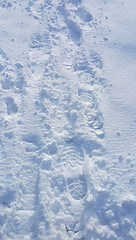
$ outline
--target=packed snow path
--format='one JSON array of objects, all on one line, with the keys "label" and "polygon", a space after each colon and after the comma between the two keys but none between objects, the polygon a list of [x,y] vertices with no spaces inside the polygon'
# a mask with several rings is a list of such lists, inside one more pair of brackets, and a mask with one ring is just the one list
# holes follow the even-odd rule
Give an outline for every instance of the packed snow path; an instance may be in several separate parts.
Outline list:
[{"label": "packed snow path", "polygon": [[[118,239],[136,239],[135,218],[136,199],[133,195],[126,198],[120,203],[115,195],[116,191],[116,182],[110,177],[108,161],[105,148],[105,140],[104,123],[101,105],[102,92],[107,83],[103,76],[103,61],[96,43],[99,38],[97,28],[99,21],[85,5],[85,1],[80,0],[52,1],[15,1],[4,1],[0,3],[1,34],[0,49],[0,144],[1,149],[0,154],[0,240],[7,240],[14,239],[21,240],[63,240],[71,239],[75,240]],[[106,37],[101,36],[104,41],[108,41]],[[122,155],[118,160],[122,161]]]}]

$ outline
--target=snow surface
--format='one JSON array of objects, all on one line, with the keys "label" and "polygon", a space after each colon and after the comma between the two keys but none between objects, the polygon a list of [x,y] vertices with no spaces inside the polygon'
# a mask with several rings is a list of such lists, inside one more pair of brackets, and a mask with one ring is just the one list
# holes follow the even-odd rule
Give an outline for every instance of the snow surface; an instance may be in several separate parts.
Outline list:
[{"label": "snow surface", "polygon": [[136,73],[136,30],[135,26],[136,18],[136,0],[116,0],[112,1],[104,0],[35,0],[23,1],[1,0],[0,6],[0,139],[0,240],[100,240],[136,240],[136,179],[135,175],[136,165],[135,157],[136,153],[136,93],[136,83],[135,79]]}]

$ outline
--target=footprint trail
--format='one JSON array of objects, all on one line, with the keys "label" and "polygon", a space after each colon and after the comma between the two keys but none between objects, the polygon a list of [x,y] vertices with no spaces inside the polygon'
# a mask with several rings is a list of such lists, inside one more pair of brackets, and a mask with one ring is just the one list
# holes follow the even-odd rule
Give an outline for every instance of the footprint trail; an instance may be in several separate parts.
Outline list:
[{"label": "footprint trail", "polygon": [[[82,0],[48,1],[44,3],[40,0],[24,2],[19,1],[12,3],[5,1],[0,6],[2,14],[12,15],[13,21],[6,31],[1,27],[3,32],[2,39],[6,39],[10,48],[6,47],[4,41],[1,42],[0,55],[0,75],[1,79],[0,86],[0,171],[0,220],[0,239],[5,240],[15,239],[38,240],[53,240],[70,239],[77,240],[90,239],[88,235],[95,239],[116,239],[119,234],[113,217],[117,215],[118,205],[108,201],[111,186],[115,183],[111,180],[106,168],[107,160],[105,154],[105,142],[104,121],[100,106],[100,94],[104,86],[102,75],[103,63],[93,44],[87,51],[85,39],[95,30],[96,21],[91,13],[84,6]],[[122,206],[126,215],[125,206],[129,209],[129,204],[126,200]],[[17,30],[20,34],[16,32],[14,27],[18,16]],[[6,20],[3,20],[3,26],[6,26]],[[121,219],[121,209],[119,215],[118,219]],[[123,228],[120,222],[119,229]]]}]

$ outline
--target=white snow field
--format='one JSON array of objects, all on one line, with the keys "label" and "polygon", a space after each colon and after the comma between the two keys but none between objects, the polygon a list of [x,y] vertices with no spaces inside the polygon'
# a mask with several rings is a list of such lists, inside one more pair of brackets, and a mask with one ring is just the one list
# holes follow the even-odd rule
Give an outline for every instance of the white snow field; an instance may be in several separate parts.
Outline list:
[{"label": "white snow field", "polygon": [[0,240],[132,240],[136,240],[136,26],[136,0],[32,0],[26,1],[0,0],[0,7]]}]

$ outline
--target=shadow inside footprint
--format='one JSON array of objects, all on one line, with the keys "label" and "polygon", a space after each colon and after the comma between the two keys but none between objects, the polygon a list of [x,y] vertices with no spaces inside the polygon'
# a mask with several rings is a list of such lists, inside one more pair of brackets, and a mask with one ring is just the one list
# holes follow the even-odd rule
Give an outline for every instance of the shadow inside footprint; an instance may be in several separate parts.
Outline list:
[{"label": "shadow inside footprint", "polygon": [[7,106],[7,114],[9,115],[17,113],[18,109],[17,105],[14,103],[14,99],[11,97],[7,97],[5,100],[5,102]]},{"label": "shadow inside footprint", "polygon": [[15,200],[15,196],[16,192],[15,191],[8,188],[7,188],[5,192],[4,193],[0,195],[0,204],[2,204],[8,207],[10,207],[10,203],[14,201]]},{"label": "shadow inside footprint", "polygon": [[68,28],[71,38],[76,45],[80,46],[80,40],[82,33],[81,28],[72,20],[68,18],[65,20],[65,22]]},{"label": "shadow inside footprint", "polygon": [[76,6],[79,6],[82,2],[82,0],[69,0],[69,2]]},{"label": "shadow inside footprint", "polygon": [[34,144],[36,146],[41,146],[40,139],[40,138],[37,134],[31,133],[27,134],[23,134],[22,137],[23,141]]},{"label": "shadow inside footprint", "polygon": [[77,14],[80,18],[82,20],[85,22],[89,22],[92,21],[93,18],[91,14],[85,9],[81,7],[79,9],[78,7]]}]

